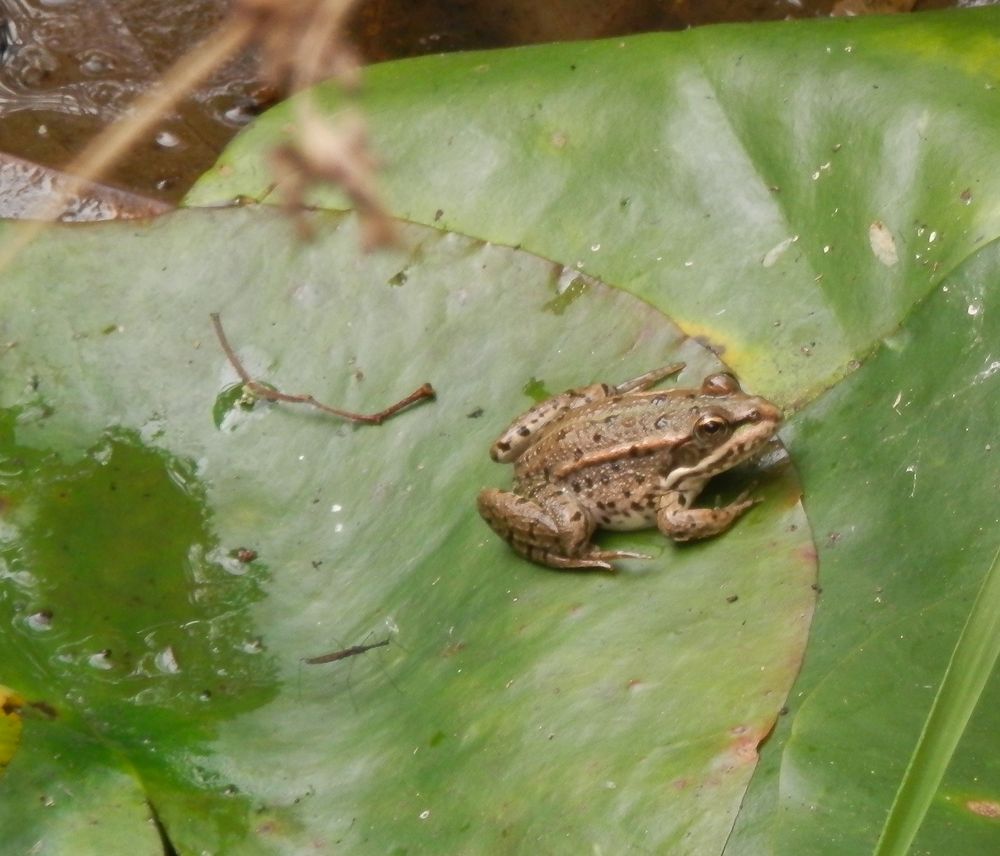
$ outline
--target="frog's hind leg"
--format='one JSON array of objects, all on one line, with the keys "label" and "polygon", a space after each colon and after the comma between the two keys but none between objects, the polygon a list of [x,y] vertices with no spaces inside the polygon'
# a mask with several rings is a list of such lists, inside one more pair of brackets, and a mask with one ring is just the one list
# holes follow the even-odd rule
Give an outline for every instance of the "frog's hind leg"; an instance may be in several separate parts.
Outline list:
[{"label": "frog's hind leg", "polygon": [[615,570],[608,560],[618,558],[648,558],[647,556],[626,551],[600,551],[589,543],[596,525],[575,501],[558,492],[542,497],[542,503],[509,492],[489,488],[481,491],[478,497],[478,508],[481,515],[496,533],[509,543],[516,552],[534,562],[558,569],[590,569]]},{"label": "frog's hind leg", "polygon": [[646,390],[665,378],[678,374],[687,365],[681,361],[648,372],[614,386],[613,390],[615,394],[624,394],[629,392]]},{"label": "frog's hind leg", "polygon": [[509,491],[487,488],[480,492],[477,502],[480,514],[497,534],[507,541],[521,554],[532,560],[550,564],[548,557],[558,555],[567,557],[586,545],[595,525],[581,509],[570,507],[568,503],[562,505],[547,503],[548,507]]}]

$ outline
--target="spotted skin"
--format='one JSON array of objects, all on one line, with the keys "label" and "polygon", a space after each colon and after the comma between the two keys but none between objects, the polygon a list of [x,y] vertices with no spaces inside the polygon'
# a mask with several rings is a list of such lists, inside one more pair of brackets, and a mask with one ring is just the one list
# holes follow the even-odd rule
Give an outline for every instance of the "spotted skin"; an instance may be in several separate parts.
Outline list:
[{"label": "spotted skin", "polygon": [[766,400],[743,393],[733,376],[722,374],[707,377],[700,388],[651,391],[649,387],[684,368],[679,364],[648,372],[616,386],[598,384],[567,391],[536,406],[513,422],[491,447],[493,460],[514,465],[514,484],[510,491],[487,488],[478,495],[478,510],[487,523],[522,556],[549,567],[613,570],[612,560],[623,558],[649,558],[632,552],[600,550],[590,542],[597,529],[630,530],[654,525],[676,542],[717,536],[756,502],[743,496],[721,508],[693,508],[693,504],[710,478],[757,454],[776,432],[782,418],[779,409]]}]

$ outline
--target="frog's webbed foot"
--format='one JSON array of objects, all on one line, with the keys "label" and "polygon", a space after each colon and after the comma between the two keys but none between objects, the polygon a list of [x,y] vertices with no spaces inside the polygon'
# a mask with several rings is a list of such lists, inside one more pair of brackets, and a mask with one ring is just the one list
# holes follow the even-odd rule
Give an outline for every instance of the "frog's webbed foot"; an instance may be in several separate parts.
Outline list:
[{"label": "frog's webbed foot", "polygon": [[555,562],[548,561],[546,563],[553,567],[569,569],[600,569],[615,572],[616,568],[610,563],[611,560],[622,559],[652,559],[653,557],[647,554],[630,551],[609,551],[593,549],[578,558],[554,557],[559,561]]},{"label": "frog's webbed foot", "polygon": [[730,505],[739,505],[746,509],[752,506],[763,502],[763,499],[759,497],[751,497],[752,491],[757,487],[757,483],[755,482],[741,492]]}]

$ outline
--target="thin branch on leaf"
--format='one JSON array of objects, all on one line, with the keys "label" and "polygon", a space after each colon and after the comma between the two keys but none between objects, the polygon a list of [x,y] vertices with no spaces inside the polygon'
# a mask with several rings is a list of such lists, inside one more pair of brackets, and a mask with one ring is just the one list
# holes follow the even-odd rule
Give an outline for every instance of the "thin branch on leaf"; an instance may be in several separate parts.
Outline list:
[{"label": "thin branch on leaf", "polygon": [[353,422],[378,425],[405,409],[425,399],[433,398],[436,394],[430,383],[425,383],[401,400],[374,414],[362,414],[333,407],[316,400],[311,394],[288,394],[255,380],[244,367],[229,342],[222,325],[219,313],[210,313],[215,331],[225,355],[242,381],[246,389],[259,398],[272,401],[307,404],[325,412]]}]

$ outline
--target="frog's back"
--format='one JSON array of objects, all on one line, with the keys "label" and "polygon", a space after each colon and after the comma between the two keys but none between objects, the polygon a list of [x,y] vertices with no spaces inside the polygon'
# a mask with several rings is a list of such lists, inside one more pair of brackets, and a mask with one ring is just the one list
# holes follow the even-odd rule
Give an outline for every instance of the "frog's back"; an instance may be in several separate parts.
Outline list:
[{"label": "frog's back", "polygon": [[577,448],[594,451],[618,446],[625,442],[671,433],[681,412],[688,407],[679,396],[666,391],[653,394],[645,393],[617,396],[593,403],[576,411],[570,411],[548,428],[536,444],[550,453],[557,453],[567,446],[572,452]]},{"label": "frog's back", "polygon": [[655,497],[660,480],[660,472],[670,454],[665,445],[649,443],[656,436],[653,425],[659,418],[664,428],[671,421],[661,413],[652,419],[648,401],[634,401],[635,396],[622,396],[595,403],[572,412],[549,427],[515,465],[515,491],[530,497],[539,491],[560,487],[571,493],[599,526],[616,529],[644,528],[655,521]]}]

